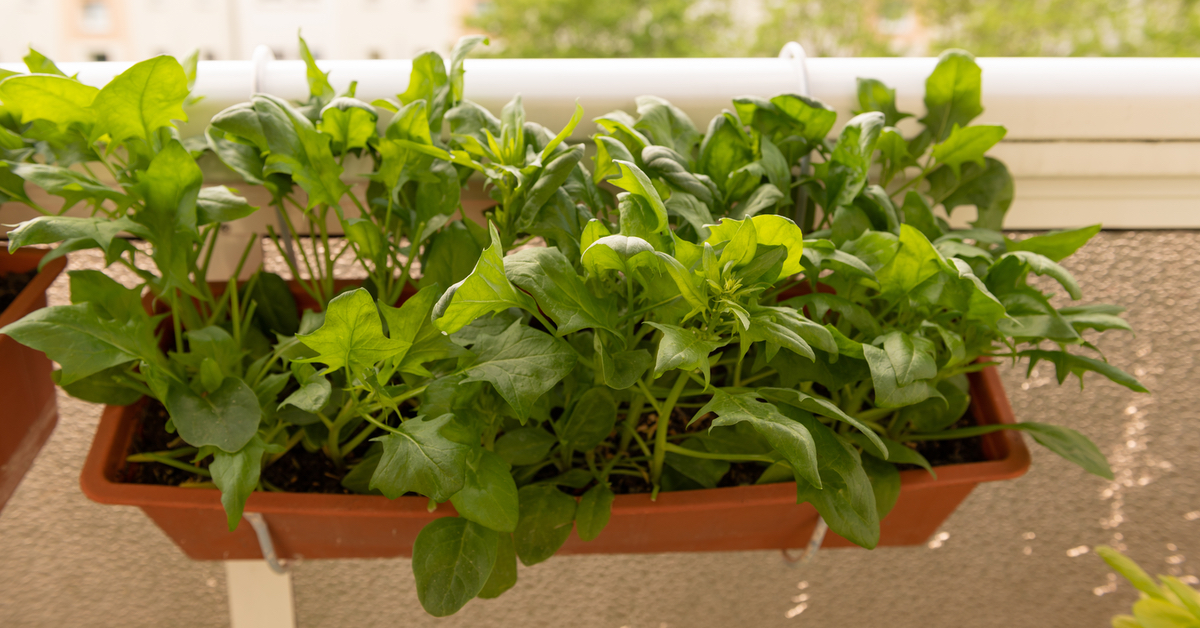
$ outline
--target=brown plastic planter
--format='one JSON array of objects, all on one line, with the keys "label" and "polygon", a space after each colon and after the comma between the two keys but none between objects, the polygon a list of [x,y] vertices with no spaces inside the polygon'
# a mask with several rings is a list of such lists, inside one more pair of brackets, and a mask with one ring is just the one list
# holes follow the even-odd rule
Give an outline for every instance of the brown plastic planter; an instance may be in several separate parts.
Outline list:
[{"label": "brown plastic planter", "polygon": [[[795,483],[664,493],[653,503],[646,494],[617,496],[609,524],[599,538],[585,543],[573,535],[562,549],[562,554],[691,552],[798,548],[806,546],[818,516],[811,504],[796,504]],[[410,556],[414,537],[433,518],[455,514],[448,502],[430,514],[425,498],[277,493],[256,492],[250,496],[245,511],[261,513],[269,525],[278,555],[285,558],[360,558]],[[139,506],[191,558],[203,560],[262,558],[255,534],[248,524],[228,533],[218,491],[117,483],[137,425],[140,407],[106,407],[80,480],[85,495],[100,503]],[[1016,478],[1026,472],[1031,458],[1018,432],[1008,430],[984,436],[985,462],[937,467],[937,480],[923,470],[901,472],[902,492],[894,509],[882,523],[881,545],[913,545],[925,542],[979,482]],[[1015,422],[995,368],[970,375],[974,414],[984,424]],[[830,532],[825,547],[851,546],[848,541]]]},{"label": "brown plastic planter", "polygon": [[[57,424],[56,391],[51,377],[52,363],[43,353],[22,345],[5,335],[0,335],[0,442],[0,509],[1,511]],[[66,265],[66,259],[61,257],[50,262],[0,315],[1,328],[46,305],[46,291]],[[47,251],[36,249],[23,249],[11,254],[0,249],[0,275],[34,270]]]}]

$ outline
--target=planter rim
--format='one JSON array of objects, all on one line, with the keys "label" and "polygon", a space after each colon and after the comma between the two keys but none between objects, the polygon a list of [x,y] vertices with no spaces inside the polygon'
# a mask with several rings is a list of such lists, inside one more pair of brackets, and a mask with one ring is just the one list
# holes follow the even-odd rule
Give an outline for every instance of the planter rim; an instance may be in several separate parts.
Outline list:
[{"label": "planter rim", "polygon": [[[90,500],[106,504],[222,510],[219,490],[115,482],[110,476],[124,462],[127,439],[121,437],[131,428],[124,419],[128,407],[106,406],[81,474],[81,489]],[[256,492],[251,493],[244,512],[304,514],[328,514],[338,512],[357,517],[379,517],[424,519],[430,517],[427,497],[403,497],[393,500],[383,496],[304,493]],[[728,508],[732,502],[746,506],[769,504],[796,503],[795,482],[660,493],[655,503],[648,494],[617,495],[611,509],[614,515],[672,511],[701,512]],[[1006,430],[994,434],[1000,444],[1001,454],[997,459],[981,462],[936,466],[937,479],[922,469],[900,471],[902,487],[908,491],[952,485],[973,485],[980,482],[1010,479],[1024,475],[1030,464],[1030,454],[1018,430]],[[983,390],[998,391],[997,415],[985,422],[1011,424],[1016,422],[994,366],[974,374],[972,405],[977,408],[976,394]],[[438,515],[455,513],[448,501],[436,507]]]},{"label": "planter rim", "polygon": [[[51,261],[35,275],[6,309],[0,313],[0,327],[3,327],[21,318],[31,311],[35,302],[45,292],[66,266],[67,259],[64,255]],[[0,269],[11,272],[25,272],[36,269],[39,262],[51,250],[25,247],[9,254],[6,249],[0,248]],[[1,342],[8,336],[0,336]]]}]

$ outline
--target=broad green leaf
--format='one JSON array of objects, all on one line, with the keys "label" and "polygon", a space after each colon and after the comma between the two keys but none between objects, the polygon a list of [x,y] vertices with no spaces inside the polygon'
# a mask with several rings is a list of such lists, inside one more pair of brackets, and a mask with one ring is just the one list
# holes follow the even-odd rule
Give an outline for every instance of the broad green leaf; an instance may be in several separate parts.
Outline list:
[{"label": "broad green leaf", "polygon": [[272,96],[259,94],[252,98],[252,103],[267,144],[268,152],[265,162],[264,174],[281,173],[289,175],[308,193],[308,208],[321,204],[338,206],[341,198],[349,189],[340,179],[343,169],[334,159],[330,144],[331,137],[317,131],[311,122],[289,104]]},{"label": "broad green leaf", "polygon": [[697,169],[710,177],[722,192],[727,193],[727,186],[734,171],[756,160],[750,138],[743,128],[742,121],[733,113],[726,111],[714,117],[701,143],[697,165]]},{"label": "broad green leaf", "polygon": [[562,442],[568,450],[584,452],[594,449],[613,431],[617,416],[617,402],[606,388],[596,387],[588,390],[581,395],[567,419],[561,422],[557,431]]},{"label": "broad green leaf", "polygon": [[111,138],[112,144],[119,144],[134,138],[142,140],[152,147],[158,144],[158,129],[172,126],[174,120],[187,121],[187,115],[183,109],[183,104],[189,93],[186,73],[175,57],[160,55],[134,65],[113,79],[97,94],[91,105],[97,119],[90,137],[94,141],[107,133]]},{"label": "broad green leaf", "polygon": [[542,562],[554,555],[570,535],[577,510],[576,500],[559,490],[553,484],[532,484],[519,489],[520,518],[514,536],[517,555],[522,563],[529,566]]},{"label": "broad green leaf", "polygon": [[912,405],[901,408],[897,420],[901,424],[916,432],[933,432],[948,428],[959,420],[966,412],[970,405],[969,386],[964,375],[939,381],[935,387],[945,400],[933,397]]},{"label": "broad green leaf", "polygon": [[1000,258],[1014,257],[1029,265],[1032,271],[1038,275],[1050,276],[1063,286],[1072,299],[1079,300],[1082,296],[1081,289],[1072,275],[1064,268],[1052,260],[1042,255],[1028,251],[1014,251],[1003,256]]},{"label": "broad green leaf", "polygon": [[474,449],[466,460],[464,481],[462,489],[449,498],[451,502],[462,517],[499,532],[511,532],[515,530],[518,519],[518,504],[517,487],[510,472],[509,464],[500,455],[484,449]]},{"label": "broad green leaf", "polygon": [[396,431],[374,439],[383,444],[383,455],[370,484],[370,489],[377,489],[392,500],[410,492],[415,492],[440,502],[444,502],[463,488],[466,480],[466,466],[472,447],[463,444],[459,428],[451,414],[444,414],[435,419],[414,418],[404,421]]},{"label": "broad green leaf", "polygon": [[265,334],[291,337],[300,331],[301,322],[295,298],[291,293],[287,282],[278,274],[259,271],[251,291],[239,290],[240,299],[252,301],[256,304],[254,317],[260,328]]},{"label": "broad green leaf", "polygon": [[422,266],[422,277],[418,284],[422,288],[435,285],[440,286],[450,286],[463,280],[471,273],[483,250],[461,221],[453,221],[436,233],[425,246],[425,255]]},{"label": "broad green leaf", "polygon": [[1138,624],[1145,628],[1192,628],[1199,625],[1195,617],[1183,609],[1169,602],[1156,599],[1141,599],[1133,604],[1133,612]]},{"label": "broad green leaf", "polygon": [[834,532],[863,547],[873,548],[879,541],[879,514],[875,499],[875,490],[863,466],[860,454],[851,446],[836,436],[834,432],[807,412],[786,406],[782,410],[790,420],[805,428],[820,454],[817,462],[822,484],[816,485],[803,476],[797,478],[797,501],[812,503]]},{"label": "broad green leaf", "polygon": [[519,215],[517,224],[520,229],[529,229],[536,221],[540,212],[558,192],[582,159],[584,152],[583,145],[576,145],[556,155],[542,168],[533,184],[528,187],[524,201],[514,205],[511,209]]},{"label": "broad green leaf", "polygon": [[478,44],[491,45],[488,37],[481,35],[467,35],[459,38],[451,52],[451,59],[449,77],[451,89],[452,104],[456,104],[463,99],[464,88],[464,60]]},{"label": "broad green leaf", "polygon": [[327,306],[323,325],[311,334],[297,336],[303,344],[317,352],[317,356],[302,361],[323,363],[327,366],[326,373],[345,367],[351,377],[357,377],[380,362],[406,350],[411,343],[399,339],[386,337],[383,332],[382,321],[375,301],[365,289],[360,288],[335,297]]},{"label": "broad green leaf", "polygon": [[916,381],[904,386],[898,385],[898,375],[896,369],[885,350],[864,343],[863,349],[866,360],[870,368],[875,394],[875,404],[882,408],[898,408],[914,404],[933,397],[941,398],[941,395],[929,381]]},{"label": "broad green leaf", "polygon": [[913,116],[898,111],[895,104],[895,90],[889,88],[883,83],[875,79],[869,79],[857,78],[857,96],[860,110],[854,112],[857,114],[862,112],[873,111],[882,112],[885,116],[885,125],[894,127],[898,121]]},{"label": "broad green leaf", "polygon": [[436,327],[431,319],[431,313],[438,297],[438,287],[429,286],[420,289],[417,294],[408,298],[399,309],[380,303],[380,309],[387,327],[388,336],[394,342],[410,344],[405,352],[392,357],[393,362],[397,364],[401,371],[422,376],[430,375],[423,365],[430,362],[459,355],[462,350],[451,341],[449,337]]},{"label": "broad green leaf", "polygon": [[984,166],[984,154],[1006,136],[1006,129],[1001,126],[982,125],[978,126],[960,127],[956,125],[946,140],[934,146],[932,154],[938,163],[948,165],[956,176],[960,175],[961,165],[967,162],[975,163],[980,167]]},{"label": "broad green leaf", "polygon": [[936,201],[941,203],[949,214],[958,206],[971,205],[977,207],[977,219],[971,223],[976,228],[997,230],[1002,228],[1004,217],[1014,198],[1014,184],[1011,175],[1004,163],[989,157],[984,159],[984,167],[969,162],[962,166],[961,176],[957,178],[948,167],[936,167],[927,179],[931,182],[930,193]]},{"label": "broad green leaf", "polygon": [[663,99],[652,96],[641,96],[636,99],[639,118],[633,128],[642,132],[656,145],[670,147],[681,154],[689,154],[700,140],[700,133],[685,112]]},{"label": "broad green leaf", "polygon": [[1029,237],[1019,241],[1007,241],[1007,251],[1027,251],[1039,254],[1057,263],[1073,254],[1101,230],[1101,224],[1071,230],[1055,231],[1042,235]]},{"label": "broad green leaf", "polygon": [[622,172],[617,162],[622,161],[631,163],[635,160],[627,147],[616,138],[598,134],[593,137],[598,152],[594,158],[595,165],[593,177],[594,182],[599,183],[612,176],[622,176]]},{"label": "broad green leaf", "polygon": [[[81,201],[86,201],[97,206],[102,201],[112,201],[119,210],[132,204],[133,199],[121,191],[112,188],[85,173],[79,172],[59,166],[33,163],[18,163],[8,166],[11,172],[22,179],[40,187],[49,193],[64,199],[63,211],[72,207]],[[44,218],[68,219],[61,216],[52,217],[44,216]]]},{"label": "broad green leaf", "polygon": [[30,47],[28,52],[22,59],[30,73],[35,74],[46,74],[60,76],[67,76],[51,59]]},{"label": "broad green leaf", "polygon": [[552,447],[556,444],[557,440],[553,435],[541,427],[532,426],[520,428],[507,432],[498,438],[495,443],[495,452],[511,465],[519,466],[536,464],[546,458]]},{"label": "broad green leaf", "polygon": [[1200,619],[1200,592],[1184,583],[1179,578],[1160,575],[1159,577],[1163,587],[1173,593],[1198,621]]},{"label": "broad green leaf", "polygon": [[8,233],[8,250],[12,252],[23,246],[39,244],[47,244],[71,240],[92,240],[105,251],[109,250],[113,240],[120,232],[138,226],[126,217],[114,220],[106,218],[86,218],[59,216],[40,216],[21,223],[14,229]]},{"label": "broad green leaf", "polygon": [[385,236],[377,223],[369,219],[361,218],[350,218],[344,224],[345,237],[357,247],[358,254],[361,259],[374,261],[377,265],[388,251],[388,247]]},{"label": "broad green leaf", "polygon": [[864,452],[860,457],[862,466],[870,481],[874,496],[878,519],[883,520],[894,506],[901,492],[901,482],[899,473],[894,464],[879,459]]},{"label": "broad green leaf", "polygon": [[566,343],[517,321],[498,336],[482,338],[473,348],[478,357],[477,362],[464,371],[468,377],[462,382],[483,381],[490,382],[504,400],[509,403],[522,421],[529,417],[533,403],[567,375],[575,365],[575,354]]},{"label": "broad green leaf", "polygon": [[725,345],[725,341],[718,338],[712,339],[705,338],[695,330],[662,323],[647,322],[646,324],[660,331],[663,335],[658,344],[654,376],[658,378],[672,369],[679,369],[685,372],[689,372],[698,368],[703,370],[707,379],[709,371],[708,356],[714,351]]},{"label": "broad green leaf", "polygon": [[498,597],[515,585],[518,577],[517,560],[513,535],[509,533],[500,533],[499,538],[496,562],[488,579],[483,588],[479,592],[478,597],[482,599],[493,599]]},{"label": "broad green leaf", "polygon": [[537,304],[525,293],[514,288],[506,276],[503,255],[503,248],[494,224],[489,225],[491,244],[481,255],[470,275],[461,281],[449,287],[434,307],[433,316],[439,328],[448,333],[454,333],[479,317],[513,307],[521,308],[531,312],[537,312]]},{"label": "broad green leaf", "polygon": [[62,128],[77,124],[88,128],[95,120],[95,111],[90,107],[100,90],[64,76],[41,74],[11,76],[0,83],[0,102],[20,109],[22,125],[39,119],[51,121]]},{"label": "broad green leaf", "polygon": [[332,393],[332,387],[329,381],[325,376],[318,373],[315,368],[308,364],[299,362],[293,362],[291,371],[299,387],[278,405],[279,410],[289,405],[311,413],[319,412],[329,400]]},{"label": "broad green leaf", "polygon": [[424,527],[414,541],[412,565],[419,601],[426,612],[436,617],[445,617],[455,613],[482,591],[497,561],[499,533],[462,518],[444,517],[435,520]]},{"label": "broad green leaf", "polygon": [[901,387],[907,386],[915,381],[931,379],[937,375],[934,344],[926,338],[894,330],[884,335],[882,346],[886,353],[896,375],[897,385]]},{"label": "broad green leaf", "polygon": [[633,386],[654,363],[654,359],[646,349],[613,352],[604,346],[598,335],[594,343],[597,375],[602,383],[615,390],[622,390]]},{"label": "broad green leaf", "polygon": [[615,234],[599,238],[584,249],[582,255],[582,264],[589,273],[594,275],[607,270],[618,271],[628,276],[638,268],[657,268],[659,264],[653,246],[645,240],[637,237]]},{"label": "broad green leaf", "polygon": [[939,272],[945,263],[940,255],[924,234],[915,227],[901,224],[898,251],[890,260],[875,272],[883,294],[893,300],[909,293],[919,285]]},{"label": "broad green leaf", "polygon": [[[123,382],[128,380],[123,378],[118,379],[118,375],[125,373],[128,367],[124,365],[106,369],[62,387],[65,392],[71,396],[92,403],[117,406],[131,405],[143,397],[143,391],[139,388],[134,388]],[[59,385],[61,371],[54,371],[51,378]]]},{"label": "broad green leaf", "polygon": [[851,204],[867,182],[868,172],[879,137],[884,125],[884,115],[877,112],[868,112],[857,116],[848,121],[840,134],[829,161],[818,166],[817,173],[825,179],[826,206],[830,209]]},{"label": "broad green leaf", "polygon": [[785,458],[801,478],[819,489],[822,485],[822,480],[818,473],[818,457],[816,445],[811,434],[805,425],[782,414],[775,405],[759,401],[755,393],[730,394],[715,388],[712,399],[693,416],[700,417],[712,411],[718,417],[711,422],[713,426],[735,425],[740,422],[747,422]]},{"label": "broad green leaf", "polygon": [[973,56],[964,51],[951,49],[942,53],[934,70],[926,81],[924,101],[928,112],[921,120],[936,143],[948,138],[954,126],[964,127],[984,110],[981,105],[981,71]]},{"label": "broad green leaf", "polygon": [[179,434],[191,446],[200,447],[211,445],[229,453],[239,452],[255,436],[262,418],[262,411],[258,400],[252,389],[242,379],[235,377],[226,377],[218,388],[204,396],[198,395],[187,386],[172,380],[164,403]]},{"label": "broad green leaf", "polygon": [[580,499],[575,517],[577,533],[582,541],[591,541],[598,537],[606,526],[611,515],[611,508],[616,495],[604,484],[598,483],[587,491]]},{"label": "broad green leaf", "polygon": [[1110,480],[1114,477],[1106,458],[1091,440],[1077,431],[1061,426],[1039,423],[1023,422],[1019,424],[1023,430],[1030,434],[1035,441],[1067,460],[1076,464],[1088,472]]},{"label": "broad green leaf", "polygon": [[197,226],[213,223],[225,223],[245,217],[258,210],[258,207],[250,205],[245,198],[238,196],[229,188],[225,186],[214,186],[201,189],[197,199],[197,210],[196,222]]},{"label": "broad green leaf", "polygon": [[632,162],[618,160],[614,162],[619,168],[622,176],[608,181],[618,187],[645,201],[652,210],[656,221],[651,227],[654,232],[663,232],[670,227],[667,211],[660,196],[648,177]]},{"label": "broad green leaf", "polygon": [[258,485],[262,463],[262,458],[266,450],[266,445],[258,438],[254,438],[237,452],[231,453],[220,451],[214,452],[213,459],[209,466],[213,482],[221,492],[221,501],[226,513],[229,530],[234,531],[241,520],[246,500]]},{"label": "broad green leaf", "polygon": [[15,341],[44,353],[52,360],[63,366],[58,384],[67,385],[100,371],[136,360],[143,360],[153,364],[161,364],[163,360],[157,348],[157,343],[147,319],[119,322],[108,318],[96,304],[82,303],[74,305],[41,308],[0,329],[0,334],[8,335]]},{"label": "broad green leaf", "polygon": [[557,325],[556,333],[560,336],[586,328],[603,329],[615,332],[616,319],[613,300],[600,300],[592,294],[566,258],[557,248],[528,248],[508,256],[504,261],[505,273],[509,281],[532,295],[540,307]]},{"label": "broad green leaf", "polygon": [[[667,452],[665,458],[666,470],[674,473],[663,473],[662,484],[663,490],[686,490],[698,488],[715,489],[723,477],[729,472],[731,465],[728,461],[723,460],[699,458],[682,454],[673,450]],[[711,441],[692,437],[679,444],[683,449],[706,453],[710,453],[706,444]]]},{"label": "broad green leaf", "polygon": [[340,97],[333,100],[321,110],[320,120],[316,127],[323,133],[330,135],[334,152],[339,154],[357,148],[364,148],[376,133],[378,114],[372,106],[356,99],[345,97]]},{"label": "broad green leaf", "polygon": [[71,300],[74,304],[91,302],[110,318],[123,322],[135,319],[144,319],[147,315],[140,299],[141,287],[127,288],[103,272],[96,270],[68,271]]},{"label": "broad green leaf", "polygon": [[810,395],[796,389],[774,388],[759,388],[758,394],[765,399],[793,406],[817,415],[824,416],[847,423],[853,426],[875,447],[875,451],[884,459],[890,459],[889,449],[875,432],[859,421],[847,414],[831,401],[822,397]]},{"label": "broad green leaf", "polygon": [[706,312],[708,307],[705,284],[697,285],[698,277],[690,270],[684,267],[675,257],[657,251],[656,255],[662,262],[662,266],[675,284],[681,295],[695,312]]},{"label": "broad green leaf", "polygon": [[174,287],[196,296],[200,295],[190,278],[189,262],[198,233],[196,228],[198,196],[203,179],[203,173],[190,154],[177,140],[170,140],[152,160],[149,168],[142,173],[134,189],[144,202],[144,206],[134,214],[133,219],[148,230],[147,239],[154,243],[153,258],[162,276],[165,290]]},{"label": "broad green leaf", "polygon": [[1095,551],[1108,565],[1119,573],[1138,589],[1153,598],[1161,600],[1165,599],[1162,590],[1146,572],[1132,560],[1122,554],[1110,546],[1096,546]]},{"label": "broad green leaf", "polygon": [[320,70],[303,37],[298,36],[300,57],[305,62],[306,70],[306,77],[311,98],[322,103],[334,97],[335,91],[328,79],[327,74]]}]

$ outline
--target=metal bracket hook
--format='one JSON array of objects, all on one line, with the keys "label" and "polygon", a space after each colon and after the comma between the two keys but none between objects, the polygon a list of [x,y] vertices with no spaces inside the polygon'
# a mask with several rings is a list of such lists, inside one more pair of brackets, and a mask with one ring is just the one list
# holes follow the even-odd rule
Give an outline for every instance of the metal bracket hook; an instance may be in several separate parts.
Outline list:
[{"label": "metal bracket hook", "polygon": [[806,547],[801,555],[797,557],[791,554],[789,549],[781,549],[781,554],[786,562],[792,564],[806,564],[811,562],[819,549],[828,530],[828,526],[822,517],[818,516],[815,528]]},{"label": "metal bracket hook", "polygon": [[250,523],[254,530],[264,559],[273,572],[280,574],[287,574],[291,566],[290,561],[283,561],[278,558],[268,526],[261,513],[247,513],[243,514],[244,519]]}]

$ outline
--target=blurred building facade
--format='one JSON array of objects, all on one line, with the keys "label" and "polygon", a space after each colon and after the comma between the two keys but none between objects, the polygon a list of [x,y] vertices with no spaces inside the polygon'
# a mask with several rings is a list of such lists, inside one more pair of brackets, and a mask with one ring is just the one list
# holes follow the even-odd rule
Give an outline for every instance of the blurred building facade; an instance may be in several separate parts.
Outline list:
[{"label": "blurred building facade", "polygon": [[256,46],[264,44],[272,48],[278,58],[298,58],[297,30],[301,30],[316,58],[407,58],[429,48],[445,52],[463,32],[463,12],[475,10],[473,0],[0,0],[0,62],[19,62],[30,46],[58,61],[133,61],[164,53],[183,57],[198,49],[203,60],[248,59]]}]

